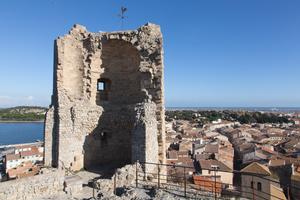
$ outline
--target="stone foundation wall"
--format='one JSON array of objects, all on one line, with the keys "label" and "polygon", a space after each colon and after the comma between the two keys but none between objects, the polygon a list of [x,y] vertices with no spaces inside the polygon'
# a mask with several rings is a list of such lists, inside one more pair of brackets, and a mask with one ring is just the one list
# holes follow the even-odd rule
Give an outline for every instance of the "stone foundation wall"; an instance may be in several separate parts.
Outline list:
[{"label": "stone foundation wall", "polygon": [[43,197],[48,197],[53,195],[63,190],[64,173],[56,169],[49,170],[47,169],[42,170],[43,174],[38,175],[31,177],[8,181],[6,182],[0,182],[0,200],[34,200]]}]

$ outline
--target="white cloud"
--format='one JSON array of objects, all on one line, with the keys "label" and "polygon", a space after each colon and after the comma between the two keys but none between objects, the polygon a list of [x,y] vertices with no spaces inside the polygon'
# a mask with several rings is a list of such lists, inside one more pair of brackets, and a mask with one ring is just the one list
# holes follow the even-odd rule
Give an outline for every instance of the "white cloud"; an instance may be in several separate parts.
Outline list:
[{"label": "white cloud", "polygon": [[11,105],[11,104],[13,100],[14,99],[8,96],[0,96],[0,106],[7,106]]},{"label": "white cloud", "polygon": [[24,98],[29,101],[35,100],[34,99],[34,97],[32,96],[28,96]]},{"label": "white cloud", "polygon": [[0,96],[0,102],[1,104],[4,103],[2,104],[9,103],[11,99],[11,97],[7,96]]},{"label": "white cloud", "polygon": [[0,100],[6,100],[11,98],[12,97],[6,96],[0,96]]},{"label": "white cloud", "polygon": [[34,96],[30,95],[26,96],[7,96],[4,95],[0,96],[0,108],[6,107],[23,106],[48,106],[50,103],[50,99],[49,97],[39,96]]}]

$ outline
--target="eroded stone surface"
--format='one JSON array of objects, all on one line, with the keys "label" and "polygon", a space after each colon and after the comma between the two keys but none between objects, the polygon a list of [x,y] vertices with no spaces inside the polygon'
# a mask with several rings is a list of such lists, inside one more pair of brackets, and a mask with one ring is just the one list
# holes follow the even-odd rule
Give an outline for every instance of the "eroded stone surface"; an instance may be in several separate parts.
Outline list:
[{"label": "eroded stone surface", "polygon": [[99,165],[112,164],[120,166],[139,160],[149,162],[165,162],[164,147],[164,101],[163,78],[163,59],[162,36],[159,26],[149,23],[136,30],[128,31],[93,33],[87,31],[85,27],[76,24],[68,34],[55,40],[54,87],[51,107],[47,113],[45,125],[45,166],[64,167],[75,171],[83,168],[88,169]]},{"label": "eroded stone surface", "polygon": [[29,177],[0,183],[0,199],[7,200],[24,200],[37,199],[48,196],[51,196],[60,192],[62,192],[63,187],[64,175],[64,171],[59,170],[55,169],[43,169],[40,174],[33,177]]}]

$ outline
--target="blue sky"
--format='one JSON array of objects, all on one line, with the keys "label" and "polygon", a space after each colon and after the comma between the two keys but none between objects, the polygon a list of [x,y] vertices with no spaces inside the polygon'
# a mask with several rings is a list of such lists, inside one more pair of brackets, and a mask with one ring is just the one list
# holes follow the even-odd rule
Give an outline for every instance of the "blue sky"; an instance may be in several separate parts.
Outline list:
[{"label": "blue sky", "polygon": [[33,0],[22,1],[12,0],[2,0],[0,4],[0,103],[0,107],[19,105],[49,105],[52,91],[53,57],[53,42],[56,37],[67,33],[74,23],[85,25],[90,32],[120,30],[120,20],[116,17],[122,4],[128,8],[127,18],[123,29],[135,29],[149,21],[160,25],[164,36],[165,66],[165,94],[167,106],[272,106],[300,106],[300,1],[270,0],[181,0],[153,0],[149,1],[139,0],[97,0],[93,1]]}]

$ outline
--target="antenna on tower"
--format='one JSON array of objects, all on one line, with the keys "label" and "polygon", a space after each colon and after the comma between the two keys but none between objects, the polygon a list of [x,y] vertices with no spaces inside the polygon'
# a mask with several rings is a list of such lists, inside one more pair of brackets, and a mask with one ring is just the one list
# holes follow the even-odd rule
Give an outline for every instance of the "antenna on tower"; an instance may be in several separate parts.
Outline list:
[{"label": "antenna on tower", "polygon": [[118,18],[119,16],[121,20],[121,29],[123,29],[124,21],[124,19],[127,17],[124,15],[127,10],[127,8],[123,6],[121,6],[121,12],[122,13],[118,14]]}]

